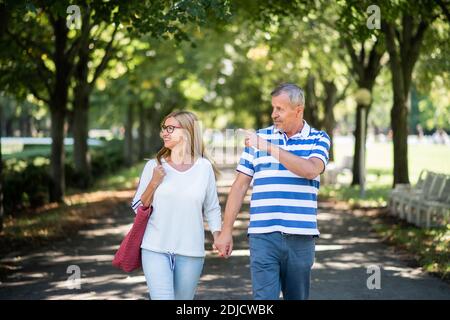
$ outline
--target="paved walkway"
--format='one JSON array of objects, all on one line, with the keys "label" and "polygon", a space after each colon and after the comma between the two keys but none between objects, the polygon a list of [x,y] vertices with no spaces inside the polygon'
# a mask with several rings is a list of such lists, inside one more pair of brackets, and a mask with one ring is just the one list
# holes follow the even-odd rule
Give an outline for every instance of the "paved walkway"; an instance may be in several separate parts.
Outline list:
[{"label": "paved walkway", "polygon": [[[129,191],[118,194],[119,203],[109,216],[93,221],[90,227],[79,232],[77,236],[45,247],[30,253],[12,253],[2,259],[0,263],[6,263],[17,271],[0,284],[0,299],[148,299],[147,290],[142,271],[128,275],[112,267],[111,262],[115,250],[132,223],[133,215],[127,205],[134,191]],[[318,216],[321,235],[316,247],[316,259],[312,275],[311,299],[450,299],[450,286],[444,282],[423,272],[419,268],[411,267],[411,263],[389,247],[381,242],[371,230],[369,224],[352,212],[335,208],[330,203],[323,203]],[[248,223],[248,196],[246,202],[235,226],[235,249],[230,259],[224,260],[211,252],[211,235],[207,231],[207,254],[203,275],[200,281],[196,299],[251,299],[251,282],[250,277],[248,243],[246,237],[246,227]],[[233,178],[233,170],[227,170],[218,184],[222,209]],[[367,273],[367,267],[375,265],[381,268],[380,289],[368,290],[367,279],[372,275]],[[72,273],[68,274],[67,269],[71,264],[80,268],[82,278],[80,288],[69,289],[67,279]]]}]

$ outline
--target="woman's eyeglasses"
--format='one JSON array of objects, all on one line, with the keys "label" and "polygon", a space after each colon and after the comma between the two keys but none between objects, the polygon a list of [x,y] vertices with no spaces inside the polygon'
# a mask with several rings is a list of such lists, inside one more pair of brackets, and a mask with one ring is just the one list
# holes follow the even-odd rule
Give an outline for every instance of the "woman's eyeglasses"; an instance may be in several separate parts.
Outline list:
[{"label": "woman's eyeglasses", "polygon": [[161,132],[165,131],[170,134],[176,129],[174,128],[182,128],[180,127],[169,125],[168,126],[162,125],[161,128]]}]

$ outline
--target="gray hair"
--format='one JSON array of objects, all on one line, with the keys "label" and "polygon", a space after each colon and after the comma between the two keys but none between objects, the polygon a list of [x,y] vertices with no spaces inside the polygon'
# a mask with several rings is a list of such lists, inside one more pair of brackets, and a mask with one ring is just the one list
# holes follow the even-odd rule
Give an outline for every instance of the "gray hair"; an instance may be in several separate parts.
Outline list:
[{"label": "gray hair", "polygon": [[297,105],[299,104],[303,106],[305,105],[305,97],[303,89],[292,83],[282,83],[274,89],[271,93],[271,97],[277,96],[284,92],[288,94],[290,101],[293,105]]}]

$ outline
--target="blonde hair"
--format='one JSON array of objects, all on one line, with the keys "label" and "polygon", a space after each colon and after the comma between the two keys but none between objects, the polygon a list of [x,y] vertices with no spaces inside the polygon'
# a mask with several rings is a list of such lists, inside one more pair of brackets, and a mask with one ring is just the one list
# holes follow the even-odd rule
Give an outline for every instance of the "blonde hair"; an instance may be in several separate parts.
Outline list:
[{"label": "blonde hair", "polygon": [[[200,157],[207,159],[212,165],[216,178],[220,177],[220,172],[212,160],[210,160],[206,153],[205,146],[202,136],[201,129],[199,125],[199,121],[197,117],[194,113],[187,111],[173,111],[165,117],[162,121],[161,125],[163,125],[167,119],[172,117],[177,120],[182,128],[185,129],[188,134],[187,138],[190,145],[190,153],[193,159]],[[171,150],[163,146],[157,153],[156,157],[158,164],[161,164],[161,159],[167,159],[171,154]]]}]

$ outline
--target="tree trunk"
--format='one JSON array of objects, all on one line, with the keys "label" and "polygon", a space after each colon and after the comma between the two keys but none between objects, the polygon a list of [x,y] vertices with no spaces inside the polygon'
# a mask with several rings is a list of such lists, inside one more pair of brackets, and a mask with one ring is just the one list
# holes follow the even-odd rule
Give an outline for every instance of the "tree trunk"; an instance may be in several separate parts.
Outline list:
[{"label": "tree trunk", "polygon": [[[393,97],[394,104],[391,110],[391,124],[393,132],[394,176],[394,185],[401,183],[409,184],[408,165],[408,147],[407,143],[408,131],[408,115],[407,102],[411,86],[412,74],[415,64],[418,59],[425,32],[428,28],[430,21],[421,20],[417,22],[417,28],[415,28],[415,17],[408,15],[403,15],[402,20],[402,30],[396,30],[394,25],[386,21],[382,21],[382,27],[386,40],[386,44],[390,57],[390,66],[392,79]],[[398,34],[402,34],[401,39],[398,39]],[[395,40],[397,38],[399,45],[398,46]]]},{"label": "tree trunk", "polygon": [[79,60],[76,67],[74,76],[76,81],[76,86],[74,92],[74,109],[73,126],[74,148],[74,154],[75,174],[77,178],[75,182],[76,186],[82,189],[86,189],[92,184],[92,180],[90,164],[90,158],[87,140],[88,139],[89,119],[89,99],[91,87],[88,81],[88,74],[89,70],[88,66],[89,58],[89,36],[90,27],[88,23],[89,16],[83,20],[81,43],[78,58]]},{"label": "tree trunk", "polygon": [[361,146],[362,148],[361,142],[362,128],[361,117],[362,109],[366,107],[365,120],[365,130],[364,134],[365,138],[363,145],[366,149],[367,134],[368,130],[368,118],[370,110],[370,106],[365,106],[358,103],[357,108],[355,123],[356,124],[354,134],[354,150],[352,170],[352,181],[351,185],[361,185],[360,166],[360,160]]},{"label": "tree trunk", "polygon": [[51,124],[51,136],[52,140],[51,153],[51,169],[50,174],[51,178],[50,189],[50,202],[62,202],[65,189],[64,164],[64,129],[67,106],[69,84],[70,64],[65,53],[67,38],[66,18],[58,18],[53,25],[55,37],[55,83],[50,102]]},{"label": "tree trunk", "polygon": [[74,141],[74,153],[75,174],[77,178],[76,184],[78,188],[84,189],[88,188],[92,182],[90,163],[90,158],[87,141],[88,137],[88,126],[89,122],[88,118],[89,108],[89,96],[85,87],[81,84],[75,92],[77,92],[75,96],[74,103],[73,133]]},{"label": "tree trunk", "polygon": [[133,121],[134,123],[133,114],[133,107],[132,103],[129,103],[127,107],[127,111],[125,127],[125,134],[124,153],[125,165],[129,167],[131,167],[134,161],[133,152]]},{"label": "tree trunk", "polygon": [[3,111],[4,105],[4,101],[0,100],[0,137],[5,136],[4,127],[5,125]]},{"label": "tree trunk", "polygon": [[21,113],[20,120],[20,136],[23,137],[30,137],[31,135],[31,121],[32,119],[30,115],[28,110],[25,110],[22,115]]},{"label": "tree trunk", "polygon": [[13,117],[9,117],[5,119],[5,136],[8,137],[12,137],[14,136],[13,129]]},{"label": "tree trunk", "polygon": [[366,123],[364,135],[367,139],[368,123],[368,118],[370,113],[372,102],[372,92],[375,81],[381,69],[381,59],[385,50],[380,47],[380,43],[378,38],[373,44],[369,52],[365,51],[366,40],[360,41],[360,49],[356,52],[353,45],[354,39],[347,38],[343,38],[343,41],[346,46],[352,62],[351,71],[356,77],[359,90],[367,90],[370,95],[370,100],[367,105],[362,105],[361,102],[357,102],[354,137],[355,137],[353,164],[352,185],[357,185],[361,184],[360,169],[360,159],[361,147],[366,147],[365,141],[361,144],[361,130],[362,126],[361,119],[362,108],[366,108],[365,117],[365,123]]},{"label": "tree trunk", "polygon": [[90,102],[90,95],[96,81],[106,67],[111,56],[112,50],[112,44],[118,27],[117,25],[108,44],[105,48],[105,52],[100,62],[95,69],[92,81],[88,80],[89,69],[88,65],[90,60],[90,34],[92,26],[91,19],[91,8],[85,5],[81,30],[80,43],[80,48],[78,52],[78,61],[75,71],[76,86],[75,90],[74,107],[75,116],[74,117],[74,138],[75,170],[78,177],[78,186],[84,189],[92,184],[90,157],[88,145],[89,116]]},{"label": "tree trunk", "polygon": [[305,102],[304,119],[313,127],[320,130],[320,122],[318,116],[318,111],[317,98],[315,92],[315,77],[310,74],[307,79],[307,83],[305,89]]},{"label": "tree trunk", "polygon": [[[2,187],[3,185],[3,169],[2,154],[2,150],[1,139],[3,131],[3,101],[1,101],[0,108],[0,232],[4,231],[3,230],[4,211],[3,208],[3,191]],[[5,4],[1,2],[0,7],[0,37],[4,37],[3,36],[6,30],[7,24],[8,13],[7,13]]]},{"label": "tree trunk", "polygon": [[146,126],[147,120],[145,117],[145,110],[142,102],[139,102],[138,107],[139,126],[138,133],[138,153],[139,161],[140,161],[145,158],[146,151],[145,144],[147,139],[146,136]]},{"label": "tree trunk", "polygon": [[394,162],[394,185],[401,183],[405,183],[409,184],[408,165],[408,146],[407,142],[408,132],[408,110],[406,101],[403,97],[394,98],[394,104],[391,110],[391,124],[393,132]]},{"label": "tree trunk", "polygon": [[74,124],[74,112],[73,108],[72,110],[67,109],[69,110],[66,110],[66,118],[67,128],[66,135],[73,138],[74,134],[74,128],[73,130]]},{"label": "tree trunk", "polygon": [[26,137],[26,114],[24,111],[19,117],[19,136],[22,137]]},{"label": "tree trunk", "polygon": [[162,146],[162,141],[160,135],[160,124],[159,113],[155,112],[151,112],[151,118],[149,119],[150,123],[150,127],[149,146],[149,153],[152,154],[157,152]]},{"label": "tree trunk", "polygon": [[51,151],[50,192],[50,202],[58,202],[62,201],[64,195],[65,189],[64,164],[65,155],[64,152],[64,124],[65,110],[61,108],[65,107],[63,100],[62,92],[59,101],[55,102],[53,107],[51,109],[51,136],[52,140]]},{"label": "tree trunk", "polygon": [[2,188],[3,182],[3,174],[2,169],[3,171],[2,152],[2,147],[1,143],[2,131],[3,111],[3,105],[0,105],[0,232],[2,232],[3,228],[4,213],[3,208],[3,192]]},{"label": "tree trunk", "polygon": [[152,153],[151,149],[152,125],[152,111],[150,108],[146,108],[145,110],[144,108],[144,117],[146,122],[145,129],[145,137],[146,137],[144,141],[144,151],[145,157],[150,157],[151,153]]},{"label": "tree trunk", "polygon": [[329,161],[334,161],[333,135],[333,133],[335,126],[334,107],[337,101],[337,89],[333,81],[324,81],[325,95],[324,105],[325,109],[325,113],[323,121],[323,128],[330,138],[331,146],[329,152]]},{"label": "tree trunk", "polygon": [[25,133],[27,137],[32,137],[33,119],[30,115],[31,114],[27,114],[25,125]]},{"label": "tree trunk", "polygon": [[[3,182],[3,167],[2,156],[1,139],[3,132],[3,102],[0,106],[0,232],[4,231],[3,230],[4,211],[3,210],[3,192],[2,188]],[[7,25],[8,13],[6,9],[6,5],[2,2],[0,5],[0,36],[2,37],[6,30]]]}]

